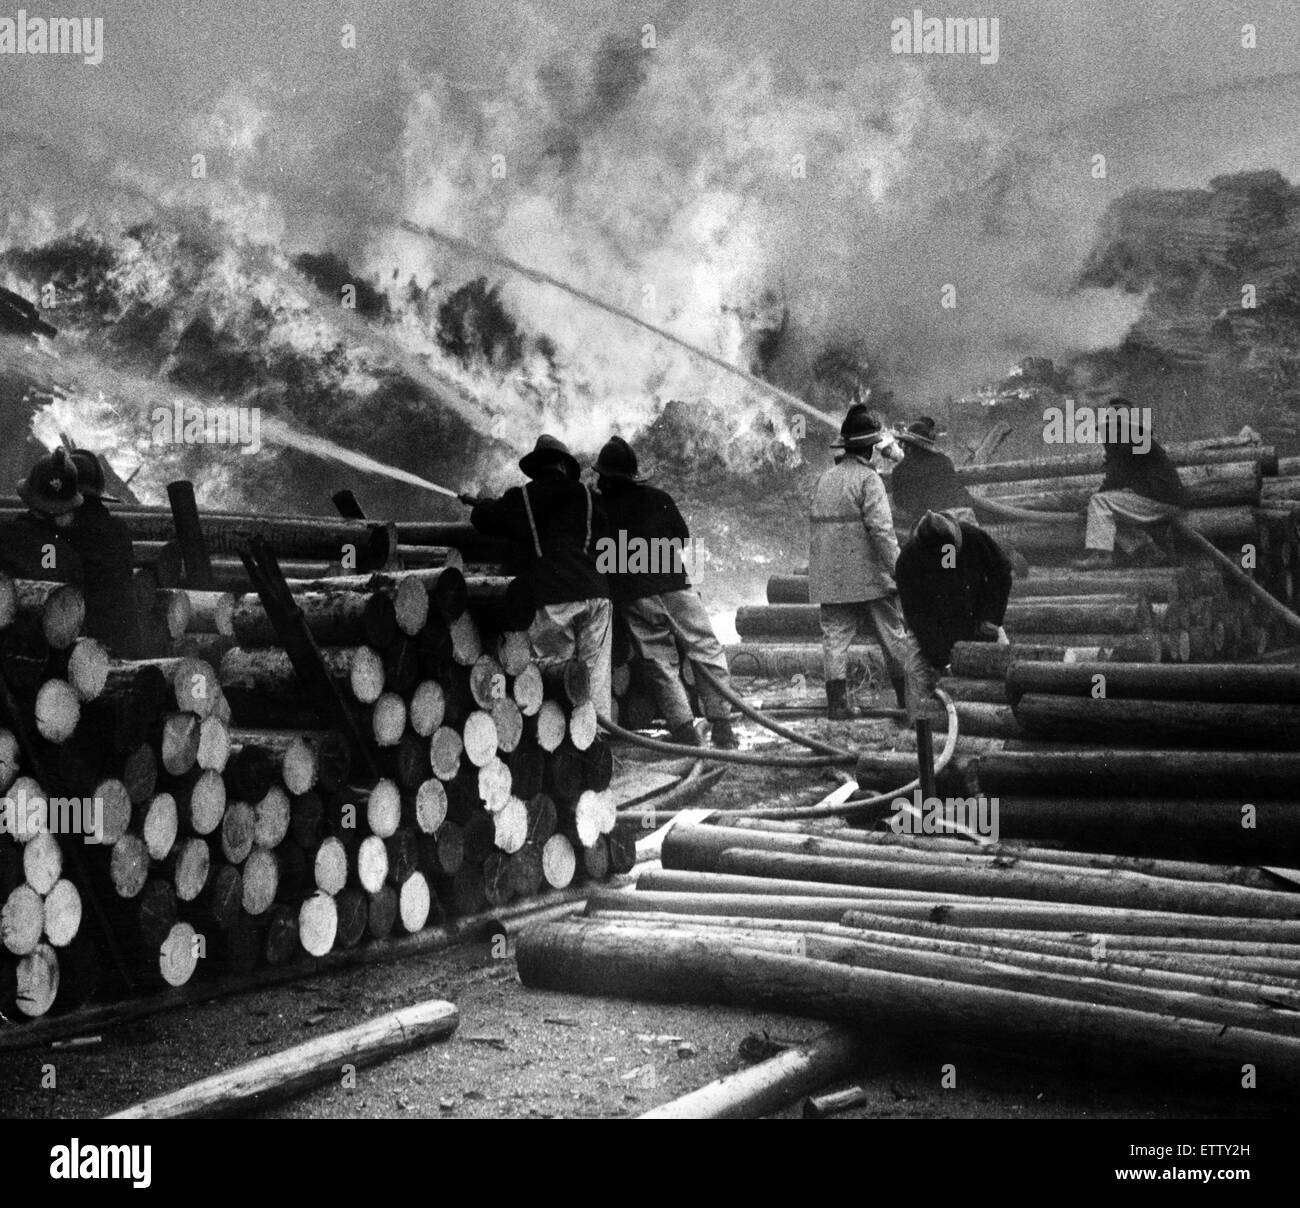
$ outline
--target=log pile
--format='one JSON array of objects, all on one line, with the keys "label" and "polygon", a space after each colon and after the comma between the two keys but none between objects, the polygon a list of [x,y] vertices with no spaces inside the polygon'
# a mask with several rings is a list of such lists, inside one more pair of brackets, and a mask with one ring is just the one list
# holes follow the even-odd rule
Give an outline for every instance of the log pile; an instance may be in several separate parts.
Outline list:
[{"label": "log pile", "polygon": [[[542,891],[627,872],[635,857],[633,833],[615,829],[612,752],[598,732],[584,674],[575,664],[545,674],[532,658],[525,631],[532,617],[507,579],[462,573],[449,563],[440,568],[290,583],[293,599],[345,704],[345,726],[323,697],[305,689],[259,596],[171,588],[165,599],[187,615],[186,633],[161,658],[116,662],[80,631],[85,608],[75,587],[0,580],[0,657],[8,699],[0,713],[0,788],[33,825],[0,837],[0,1014],[15,1020],[78,1005],[93,993],[117,994],[304,961],[532,897]],[[100,841],[87,841],[53,816],[76,801],[100,821]]]},{"label": "log pile", "polygon": [[[1005,725],[999,741],[979,747],[962,740],[942,787],[956,793],[977,793],[1000,799],[1003,834],[1078,843],[1114,852],[1168,855],[1197,859],[1229,858],[1300,866],[1300,817],[1293,806],[1300,760],[1300,674],[1293,665],[1241,664],[1164,664],[1048,659],[1038,650],[959,643],[945,687],[971,710],[986,710]],[[908,758],[871,755],[859,763],[859,780],[878,784],[900,771]],[[962,721],[963,733],[980,733],[967,714]]]},{"label": "log pile", "polygon": [[521,980],[533,987],[649,1000],[718,1003],[815,1016],[871,1030],[924,1036],[927,1043],[970,1042],[1022,1053],[1066,1052],[1181,1062],[1192,1046],[1199,1066],[1238,1088],[1243,1063],[1265,1063],[1272,1077],[1294,1086],[1300,1075],[1300,899],[1266,871],[1217,862],[1131,858],[1029,841],[980,845],[952,838],[732,818],[722,824],[680,824],[663,841],[662,869],[643,873],[633,890],[600,890],[589,900],[585,917],[538,925],[521,936],[517,951]]}]

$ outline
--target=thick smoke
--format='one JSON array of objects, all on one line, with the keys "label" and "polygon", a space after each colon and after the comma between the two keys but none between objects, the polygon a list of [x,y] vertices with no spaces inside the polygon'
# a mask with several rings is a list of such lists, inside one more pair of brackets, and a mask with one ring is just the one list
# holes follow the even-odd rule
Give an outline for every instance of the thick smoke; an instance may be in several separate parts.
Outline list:
[{"label": "thick smoke", "polygon": [[[763,59],[741,62],[725,47],[698,41],[650,51],[605,38],[575,72],[554,62],[522,63],[491,105],[475,104],[436,78],[412,89],[401,150],[404,179],[399,205],[406,215],[567,279],[747,368],[759,363],[779,385],[807,393],[818,358],[838,346],[858,346],[874,364],[875,376],[908,402],[961,391],[1030,354],[1062,357],[1119,343],[1141,307],[1132,297],[1071,288],[1088,240],[1066,189],[1052,190],[1052,159],[1021,149],[995,121],[944,106],[919,70],[859,70],[842,82],[780,75]],[[735,382],[578,301],[526,281],[506,280],[505,295],[528,327],[551,335],[570,365],[571,389],[547,420],[582,447],[599,439],[588,423],[591,399],[613,424],[635,433],[671,398],[727,400],[743,425],[754,409]],[[442,246],[382,230],[366,258],[378,275],[427,281],[477,271],[472,262],[449,263]],[[956,286],[956,308],[941,307],[941,290]]]}]

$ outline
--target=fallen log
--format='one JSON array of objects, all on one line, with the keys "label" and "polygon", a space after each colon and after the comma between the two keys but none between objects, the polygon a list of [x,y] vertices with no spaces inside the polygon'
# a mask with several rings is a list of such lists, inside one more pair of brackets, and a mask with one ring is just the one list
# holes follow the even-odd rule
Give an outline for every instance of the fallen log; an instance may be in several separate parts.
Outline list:
[{"label": "fallen log", "polygon": [[857,1071],[868,1057],[870,1050],[867,1038],[856,1030],[838,1028],[826,1031],[808,1042],[748,1068],[726,1076],[642,1114],[638,1119],[754,1119],[773,1113],[802,1096]]},{"label": "fallen log", "polygon": [[908,889],[921,892],[975,895],[1177,913],[1215,915],[1234,918],[1300,920],[1300,897],[1235,886],[1220,886],[1171,881],[1118,870],[1098,874],[1096,870],[1075,870],[1023,864],[1012,867],[957,867],[920,863],[904,863],[732,848],[719,856],[715,865],[720,873],[877,888]]},{"label": "fallen log", "polygon": [[215,1117],[249,1113],[337,1077],[341,1064],[364,1068],[451,1034],[460,1020],[456,1007],[445,1001],[428,1001],[360,1024],[235,1068],[163,1096],[141,1102],[111,1115],[108,1119],[170,1119]]},{"label": "fallen log", "polygon": [[861,1026],[898,1027],[901,1021],[926,1020],[927,1035],[979,1037],[1006,1044],[1043,1043],[1076,1046],[1082,1041],[1148,1056],[1158,1051],[1172,1060],[1196,1059],[1239,1078],[1242,1063],[1263,1064],[1279,1081],[1300,1082],[1300,1041],[1289,1037],[1131,1009],[865,968],[734,946],[725,935],[711,941],[644,928],[638,931],[586,921],[542,923],[520,936],[516,954],[521,980],[530,987],[661,1001],[709,1002],[784,1010],[842,1020]]}]

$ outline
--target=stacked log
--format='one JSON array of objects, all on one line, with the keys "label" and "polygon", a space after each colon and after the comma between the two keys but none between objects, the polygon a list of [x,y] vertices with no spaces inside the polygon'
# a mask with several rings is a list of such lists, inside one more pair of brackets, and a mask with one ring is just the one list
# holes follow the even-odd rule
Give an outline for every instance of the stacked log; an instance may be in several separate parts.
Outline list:
[{"label": "stacked log", "polygon": [[516,958],[523,983],[540,988],[651,1000],[717,1003],[780,1010],[905,1034],[923,1019],[926,1039],[962,1039],[1021,1054],[1060,1051],[1182,1062],[1193,1043],[1201,1065],[1238,1086],[1242,1063],[1266,1063],[1271,1077],[1290,1085],[1300,1080],[1300,898],[1266,873],[1215,861],[1149,860],[1004,841],[981,846],[951,838],[753,820],[677,826],[664,840],[661,871],[644,872],[632,890],[600,891],[589,900],[585,918],[538,925],[521,937]]},{"label": "stacked log", "polygon": [[[103,838],[83,850],[79,835],[39,833],[24,844],[0,835],[0,906],[4,912],[0,1011],[31,1016],[72,1004],[94,989],[184,985],[188,980],[308,959],[586,880],[598,880],[631,867],[608,788],[614,767],[579,668],[546,677],[531,655],[525,631],[532,615],[508,580],[466,582],[454,565],[412,571],[306,581],[290,588],[364,743],[358,749],[324,701],[305,691],[258,597],[174,590],[214,644],[216,664],[194,655],[112,662],[79,631],[84,609],[75,588],[0,581],[0,648],[19,719],[30,728],[32,759],[9,730],[0,730],[2,786],[26,801],[83,797],[97,807]],[[104,924],[89,937],[76,910],[81,902],[98,904]]]}]

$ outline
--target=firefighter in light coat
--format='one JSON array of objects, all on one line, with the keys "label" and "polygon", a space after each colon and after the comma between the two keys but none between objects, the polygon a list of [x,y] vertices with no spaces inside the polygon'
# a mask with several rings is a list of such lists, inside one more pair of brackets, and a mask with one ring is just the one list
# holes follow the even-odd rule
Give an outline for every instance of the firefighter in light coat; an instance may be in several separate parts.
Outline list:
[{"label": "firefighter in light coat", "polygon": [[862,631],[875,632],[899,704],[913,717],[922,711],[928,692],[917,645],[906,630],[892,573],[899,553],[890,507],[882,480],[871,464],[872,453],[883,437],[880,421],[860,403],[851,407],[841,427],[841,438],[830,447],[844,450],[834,466],[823,473],[815,487],[810,514],[810,601],[819,605],[829,717],[837,721],[855,716],[847,700],[846,677],[848,652],[855,637]]}]

